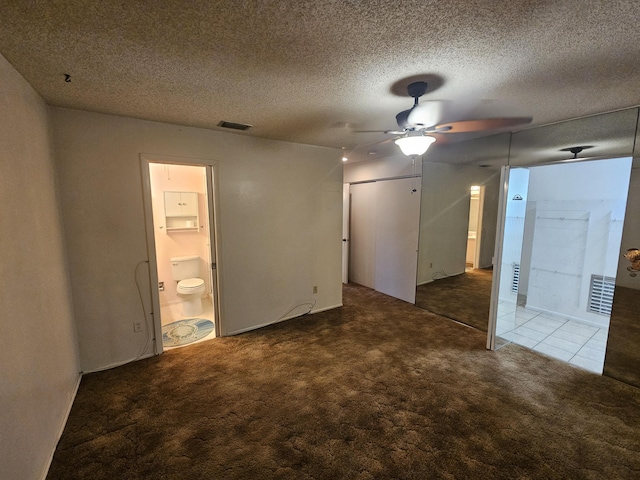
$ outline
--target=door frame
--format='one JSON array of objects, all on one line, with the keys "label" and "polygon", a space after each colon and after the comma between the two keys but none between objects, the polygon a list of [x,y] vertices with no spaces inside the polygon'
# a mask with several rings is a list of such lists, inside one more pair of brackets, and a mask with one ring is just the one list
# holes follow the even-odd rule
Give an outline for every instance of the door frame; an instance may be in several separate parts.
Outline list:
[{"label": "door frame", "polygon": [[490,350],[496,350],[496,338],[497,316],[499,297],[501,269],[503,250],[503,240],[505,228],[505,220],[508,195],[510,166],[501,166],[500,187],[497,216],[496,239],[494,249],[494,255],[492,259],[493,268],[492,275],[492,285],[489,318],[487,333],[487,343],[486,348]]},{"label": "door frame", "polygon": [[474,269],[482,268],[480,265],[481,251],[483,224],[483,216],[485,196],[485,192],[486,186],[483,184],[479,185],[477,220],[476,236],[476,240],[474,256]]},{"label": "door frame", "polygon": [[342,284],[349,284],[349,252],[350,230],[350,211],[351,207],[350,188],[350,183],[343,183],[343,209],[342,232]]},{"label": "door frame", "polygon": [[206,184],[208,208],[210,259],[210,273],[215,320],[214,324],[215,336],[219,337],[222,333],[221,325],[223,321],[223,310],[220,303],[222,283],[220,276],[221,264],[220,246],[218,241],[220,228],[219,223],[220,216],[218,209],[219,202],[218,161],[210,159],[183,157],[154,154],[140,153],[141,174],[142,178],[144,212],[149,268],[149,287],[152,305],[151,312],[154,336],[153,335],[154,354],[158,355],[163,352],[161,316],[155,312],[160,312],[160,298],[157,286],[159,282],[153,216],[151,182],[149,168],[150,163],[204,167],[206,171]]}]

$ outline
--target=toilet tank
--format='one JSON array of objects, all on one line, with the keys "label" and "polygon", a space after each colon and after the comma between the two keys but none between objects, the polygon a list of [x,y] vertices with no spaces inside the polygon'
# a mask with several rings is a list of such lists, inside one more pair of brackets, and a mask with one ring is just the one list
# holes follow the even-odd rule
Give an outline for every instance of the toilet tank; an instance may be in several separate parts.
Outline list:
[{"label": "toilet tank", "polygon": [[173,276],[174,280],[178,281],[191,278],[198,278],[200,275],[200,267],[199,256],[195,255],[183,256],[170,258]]}]

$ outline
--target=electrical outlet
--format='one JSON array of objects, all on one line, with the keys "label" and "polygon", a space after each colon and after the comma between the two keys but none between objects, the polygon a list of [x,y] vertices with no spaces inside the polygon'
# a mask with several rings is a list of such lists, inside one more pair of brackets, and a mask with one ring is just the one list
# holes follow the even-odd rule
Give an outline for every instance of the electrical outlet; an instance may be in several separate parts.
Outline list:
[{"label": "electrical outlet", "polygon": [[164,282],[162,281],[158,283],[158,287],[159,291],[164,291]]},{"label": "electrical outlet", "polygon": [[141,332],[143,329],[143,322],[141,321],[134,321],[134,332]]},{"label": "electrical outlet", "polygon": [[431,263],[433,262],[429,263],[429,268],[432,268],[433,267],[433,263]]},{"label": "electrical outlet", "polygon": [[313,286],[313,294],[317,294],[318,292],[318,288],[317,286]]}]

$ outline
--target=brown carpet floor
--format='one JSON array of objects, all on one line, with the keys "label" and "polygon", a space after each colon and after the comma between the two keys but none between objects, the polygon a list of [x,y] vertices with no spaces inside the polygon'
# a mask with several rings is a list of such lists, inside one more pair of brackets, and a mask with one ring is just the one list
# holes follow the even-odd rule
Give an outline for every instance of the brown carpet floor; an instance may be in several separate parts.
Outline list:
[{"label": "brown carpet floor", "polygon": [[241,335],[207,341],[104,372],[84,376],[68,422],[53,459],[48,479],[554,479],[640,479],[640,390],[620,382],[583,371],[512,344],[496,352],[485,351],[485,334],[366,288],[352,285],[345,287],[343,308],[295,319]]},{"label": "brown carpet floor", "polygon": [[483,331],[487,333],[492,281],[492,269],[474,269],[459,275],[443,278],[418,286],[416,292],[416,305],[438,314],[461,322]]},{"label": "brown carpet floor", "polygon": [[640,294],[638,290],[616,285],[615,294],[610,322],[604,371],[607,375],[633,385],[640,386],[640,316],[638,312],[638,298]]}]

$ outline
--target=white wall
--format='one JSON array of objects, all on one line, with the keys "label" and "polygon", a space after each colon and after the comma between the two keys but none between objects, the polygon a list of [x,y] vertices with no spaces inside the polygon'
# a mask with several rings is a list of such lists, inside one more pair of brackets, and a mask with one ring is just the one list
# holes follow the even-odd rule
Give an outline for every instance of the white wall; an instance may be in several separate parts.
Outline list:
[{"label": "white wall", "polygon": [[49,123],[45,104],[20,75],[0,56],[0,175],[0,290],[2,311],[0,326],[4,338],[0,352],[2,379],[0,383],[0,478],[16,480],[44,478],[80,379],[69,283],[49,131]]},{"label": "white wall", "polygon": [[[522,261],[523,239],[525,228],[525,218],[528,194],[529,170],[524,168],[512,168],[509,173],[508,186],[508,192],[506,196],[505,216],[499,288],[499,297],[501,301],[516,304],[517,294],[512,291],[514,276],[514,264],[520,265]],[[504,306],[498,314],[499,316],[510,307]]]},{"label": "white wall", "polygon": [[[235,134],[59,108],[53,108],[54,137],[60,178],[61,194],[82,366],[85,372],[128,361],[151,351],[150,346],[144,351],[146,332],[133,333],[133,322],[143,314],[133,278],[135,266],[147,257],[139,154],[177,156],[216,160],[219,164],[219,257],[221,325],[222,335],[234,334],[307,311],[310,303],[316,300],[314,311],[341,306],[341,256],[342,164],[340,150],[272,141]],[[142,285],[147,311],[151,308],[148,286]],[[318,294],[312,295],[313,286],[318,286]]]},{"label": "white wall", "polygon": [[471,185],[485,185],[485,200],[483,213],[480,267],[490,267],[495,241],[495,237],[500,174],[498,170],[464,165],[454,165],[425,161],[423,166],[422,185],[422,194],[417,283],[422,284],[432,281],[435,276],[464,274],[469,221],[470,189]]}]

